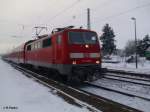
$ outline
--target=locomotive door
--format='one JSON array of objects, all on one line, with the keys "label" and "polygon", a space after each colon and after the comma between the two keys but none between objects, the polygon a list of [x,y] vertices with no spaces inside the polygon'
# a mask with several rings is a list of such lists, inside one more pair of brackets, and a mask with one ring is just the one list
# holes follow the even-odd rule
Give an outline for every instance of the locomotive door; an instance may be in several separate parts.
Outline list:
[{"label": "locomotive door", "polygon": [[61,35],[57,35],[55,38],[54,47],[53,52],[54,50],[53,54],[54,58],[53,63],[56,63],[57,64],[61,62],[62,58],[62,49],[61,45],[62,37]]}]

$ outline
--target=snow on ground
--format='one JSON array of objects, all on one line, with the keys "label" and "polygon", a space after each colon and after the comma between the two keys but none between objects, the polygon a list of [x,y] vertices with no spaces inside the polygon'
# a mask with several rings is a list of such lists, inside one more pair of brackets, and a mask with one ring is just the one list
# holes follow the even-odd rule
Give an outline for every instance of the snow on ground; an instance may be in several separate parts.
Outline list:
[{"label": "snow on ground", "polygon": [[[142,73],[150,75],[150,61],[143,59],[145,58],[140,58],[138,64],[138,69],[136,69],[135,62],[131,63],[127,63],[125,62],[125,58],[122,58],[118,56],[114,56],[116,57],[112,57],[112,59],[107,61],[108,60],[103,60],[103,62],[108,62],[106,63],[102,63],[102,67],[110,69],[119,70],[127,71],[129,72]],[[88,88],[84,88],[84,90],[88,90],[89,92],[93,92],[106,98],[111,99],[114,101],[127,105],[133,107],[137,109],[139,109],[145,112],[149,112],[150,110],[150,103],[149,101],[145,101],[139,98],[126,97],[120,94],[119,94],[112,92],[106,91],[99,89],[95,89],[87,87]],[[120,82],[118,81],[113,81],[111,82],[110,80],[105,82],[105,80],[101,79],[100,80],[95,83],[97,83],[104,86],[108,86],[117,90],[124,90],[126,92],[133,93],[139,95],[144,96],[149,98],[150,91],[150,87],[142,86],[134,86],[137,84],[125,84],[125,82],[118,83]],[[110,62],[112,63],[109,63]]]},{"label": "snow on ground", "polygon": [[145,112],[150,112],[150,102],[148,101],[142,100],[144,99],[137,98],[126,96],[124,96],[124,95],[109,91],[102,89],[90,87],[83,87],[85,88],[80,88],[82,89],[89,92],[93,93],[97,95],[99,95],[105,98],[110,99],[116,102],[129,106],[142,111]]},{"label": "snow on ground", "polygon": [[135,84],[126,82],[119,81],[115,81],[110,79],[104,79],[106,78],[102,79],[104,78],[100,79],[92,83],[94,84],[109,88],[115,90],[120,91],[131,94],[139,96],[150,99],[150,86],[147,86]]},{"label": "snow on ground", "polygon": [[[128,96],[106,90],[98,88],[88,87],[82,87],[81,89],[85,90],[92,93],[96,94],[119,103],[132,107],[145,112],[150,112],[150,101],[145,100],[137,97]],[[120,91],[131,94],[139,96],[150,99],[150,86],[147,86],[136,84],[125,82],[108,79],[102,78],[101,79],[94,81],[93,84],[108,88],[115,90]]]},{"label": "snow on ground", "polygon": [[116,61],[120,63],[102,63],[102,66],[107,68],[110,69],[114,69],[128,71],[137,73],[141,73],[150,74],[150,61],[146,60],[142,58],[139,59],[138,65],[138,69],[136,69],[136,67],[135,63],[127,63],[125,62],[125,58],[115,57],[112,58],[113,62],[114,60],[118,60]]},{"label": "snow on ground", "polygon": [[38,83],[33,80],[30,79],[23,75],[22,74],[22,73],[16,70],[8,64],[4,62],[0,59],[0,112],[6,112],[10,111],[13,112],[88,112],[89,110],[84,107],[80,107],[73,105],[69,104],[56,94],[56,92]]}]

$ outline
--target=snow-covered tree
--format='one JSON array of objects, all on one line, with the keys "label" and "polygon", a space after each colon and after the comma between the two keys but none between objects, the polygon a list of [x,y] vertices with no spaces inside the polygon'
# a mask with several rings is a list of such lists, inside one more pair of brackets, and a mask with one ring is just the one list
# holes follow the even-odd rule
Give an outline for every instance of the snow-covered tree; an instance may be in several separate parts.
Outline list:
[{"label": "snow-covered tree", "polygon": [[145,36],[142,41],[141,39],[138,43],[137,47],[137,51],[140,56],[144,56],[145,52],[146,51],[149,46],[150,48],[150,36],[149,35],[145,35]]},{"label": "snow-covered tree", "polygon": [[100,39],[102,43],[102,51],[103,55],[110,55],[116,50],[115,39],[114,40],[115,35],[113,29],[108,25],[110,24],[106,24],[103,28],[103,30],[102,28],[103,33],[100,37]]},{"label": "snow-covered tree", "polygon": [[129,56],[134,54],[135,52],[135,41],[133,40],[128,40],[128,42],[126,44],[124,52],[125,52],[126,56]]}]

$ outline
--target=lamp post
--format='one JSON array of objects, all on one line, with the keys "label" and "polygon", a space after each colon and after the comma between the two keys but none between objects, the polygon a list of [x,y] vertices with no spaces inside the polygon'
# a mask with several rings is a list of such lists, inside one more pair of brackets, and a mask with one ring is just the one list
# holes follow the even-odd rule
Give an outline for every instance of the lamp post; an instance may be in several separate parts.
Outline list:
[{"label": "lamp post", "polygon": [[136,68],[138,68],[137,53],[137,40],[136,27],[136,18],[134,17],[130,18],[134,21],[134,25],[135,33],[135,58],[136,64]]}]

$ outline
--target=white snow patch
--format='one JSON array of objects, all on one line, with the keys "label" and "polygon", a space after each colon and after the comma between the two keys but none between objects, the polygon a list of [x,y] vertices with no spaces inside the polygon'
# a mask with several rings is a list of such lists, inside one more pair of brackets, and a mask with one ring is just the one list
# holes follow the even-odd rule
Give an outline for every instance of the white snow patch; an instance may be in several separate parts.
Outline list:
[{"label": "white snow patch", "polygon": [[113,92],[112,92],[105,90],[97,88],[85,87],[87,88],[83,87],[85,88],[80,88],[82,89],[89,92],[93,93],[97,95],[99,95],[105,98],[110,99],[116,102],[126,105],[130,107],[132,107],[139,110],[146,112],[149,112],[150,108],[150,102],[143,100],[139,98],[136,98],[125,96],[124,95]]},{"label": "white snow patch", "polygon": [[150,61],[146,60],[142,58],[139,59],[138,65],[138,69],[136,69],[136,64],[134,63],[126,63],[124,58],[118,57],[118,61],[119,60],[121,61],[118,63],[102,63],[102,67],[107,67],[105,68],[111,69],[122,70],[131,72],[140,73],[150,74]]},{"label": "white snow patch", "polygon": [[[9,64],[5,63],[0,59],[0,102],[0,112],[5,112],[9,111],[14,112],[50,112],[48,111],[55,112],[86,112],[90,111],[86,108],[85,107],[81,107],[81,108],[74,105],[72,105],[63,100],[61,97],[57,96],[56,91],[46,87],[28,78],[18,71],[16,70],[12,67]],[[8,107],[14,107],[18,109],[13,109]],[[53,91],[52,93],[50,92]],[[8,108],[9,108],[9,109],[5,109]]]}]

